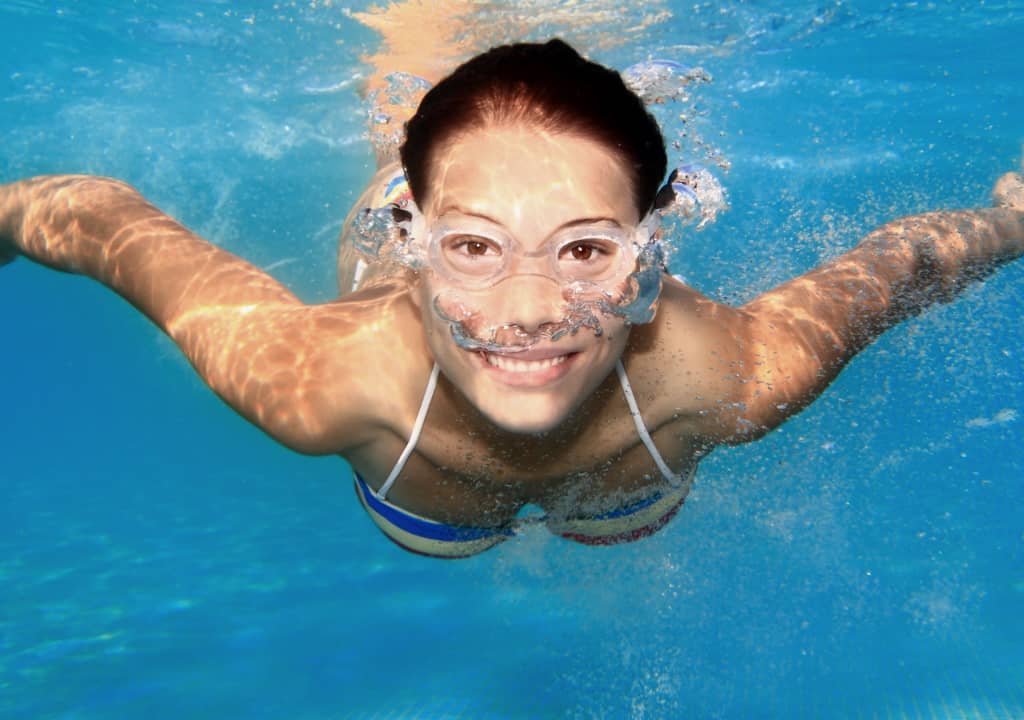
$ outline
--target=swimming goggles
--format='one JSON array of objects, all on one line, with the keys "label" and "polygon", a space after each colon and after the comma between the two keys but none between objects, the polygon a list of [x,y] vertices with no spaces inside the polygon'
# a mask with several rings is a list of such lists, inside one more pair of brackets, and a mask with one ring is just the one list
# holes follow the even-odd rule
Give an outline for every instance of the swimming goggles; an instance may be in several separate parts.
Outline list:
[{"label": "swimming goggles", "polygon": [[472,290],[489,288],[513,276],[534,275],[550,278],[561,286],[588,285],[615,292],[636,268],[639,252],[653,239],[658,228],[658,216],[652,212],[635,228],[623,228],[611,222],[572,225],[556,232],[537,249],[530,251],[500,227],[482,218],[460,215],[441,218],[428,227],[421,213],[410,202],[404,209],[411,214],[407,228],[409,242],[418,247],[418,254],[425,259],[431,270],[447,283]]},{"label": "swimming goggles", "polygon": [[[380,189],[371,206],[362,209],[353,221],[353,246],[370,263],[384,258],[415,270],[430,269],[453,286],[469,289],[487,289],[516,274],[546,276],[565,288],[586,293],[588,285],[616,296],[619,284],[649,257],[664,253],[658,233],[663,217],[689,219],[700,205],[701,225],[711,220],[724,205],[720,186],[706,170],[694,164],[674,169],[667,183],[658,191],[655,207],[635,228],[622,228],[610,222],[571,226],[556,233],[537,250],[527,251],[501,228],[483,218],[459,215],[442,218],[429,227],[412,197],[404,172],[398,168]],[[704,203],[706,190],[718,190],[718,202]],[[712,209],[705,218],[705,204]]]}]

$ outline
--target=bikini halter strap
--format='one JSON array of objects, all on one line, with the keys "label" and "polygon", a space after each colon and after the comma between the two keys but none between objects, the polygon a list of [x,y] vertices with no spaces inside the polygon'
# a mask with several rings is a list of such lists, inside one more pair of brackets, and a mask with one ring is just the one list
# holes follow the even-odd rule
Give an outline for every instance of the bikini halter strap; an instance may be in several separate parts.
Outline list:
[{"label": "bikini halter strap", "polygon": [[681,487],[684,482],[682,477],[672,471],[663,458],[654,443],[645,425],[623,365],[621,359],[616,363],[616,369],[629,410],[638,434],[664,478],[668,481],[672,487]]},{"label": "bikini halter strap", "polygon": [[440,370],[439,366],[435,363],[431,372],[415,422],[407,443],[391,472],[381,487],[374,494],[378,499],[383,500],[402,471],[409,457],[415,449],[422,431],[437,384]]},{"label": "bikini halter strap", "polygon": [[[673,472],[664,460],[653,441],[644,423],[632,389],[621,360],[616,363],[616,370],[630,413],[639,436],[663,476],[672,487],[681,487],[684,482],[683,478]],[[382,485],[374,494],[380,500],[386,499],[387,494],[402,471],[408,459],[414,450],[421,434],[437,384],[440,370],[436,363],[431,372],[415,422],[407,443],[391,472]]]}]

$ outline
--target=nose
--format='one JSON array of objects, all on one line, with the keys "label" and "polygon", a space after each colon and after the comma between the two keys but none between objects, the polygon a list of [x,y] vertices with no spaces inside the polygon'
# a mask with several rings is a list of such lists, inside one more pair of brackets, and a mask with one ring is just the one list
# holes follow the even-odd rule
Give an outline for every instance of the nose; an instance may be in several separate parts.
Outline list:
[{"label": "nose", "polygon": [[517,326],[528,332],[533,333],[545,326],[562,322],[566,314],[565,301],[561,285],[548,275],[529,274],[518,274],[507,278],[495,286],[489,294],[490,300],[487,316],[505,325]]}]

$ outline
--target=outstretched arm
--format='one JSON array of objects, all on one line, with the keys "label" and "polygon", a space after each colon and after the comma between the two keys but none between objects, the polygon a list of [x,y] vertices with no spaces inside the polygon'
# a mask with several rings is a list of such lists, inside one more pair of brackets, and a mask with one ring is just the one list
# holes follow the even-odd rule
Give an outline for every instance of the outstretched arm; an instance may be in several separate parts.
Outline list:
[{"label": "outstretched arm", "polygon": [[0,185],[0,262],[22,255],[54,269],[86,275],[112,288],[145,314],[177,343],[209,386],[234,409],[286,445],[300,451],[315,453],[338,452],[337,436],[348,431],[345,408],[334,405],[339,399],[352,400],[353,388],[324,389],[324,378],[359,377],[354,368],[333,367],[339,363],[358,364],[356,353],[346,351],[358,340],[360,321],[352,307],[306,306],[262,270],[203,240],[147,202],[135,189],[113,179],[85,176],[53,176]]},{"label": "outstretched arm", "polygon": [[129,185],[110,178],[71,175],[40,177],[0,186],[0,246],[10,258],[21,254],[52,269],[89,276],[118,292],[169,334],[192,308],[259,303],[299,304],[293,295],[261,270],[196,236],[173,219],[154,207]]},{"label": "outstretched arm", "polygon": [[893,221],[872,232],[850,252],[762,295],[740,308],[739,335],[743,340],[746,383],[739,408],[742,419],[727,441],[738,442],[756,438],[812,402],[852,357],[893,325],[934,303],[950,301],[962,288],[994,271],[999,266],[1024,254],[1024,177],[1010,173],[999,180],[993,193],[994,207],[969,211],[934,212]]}]

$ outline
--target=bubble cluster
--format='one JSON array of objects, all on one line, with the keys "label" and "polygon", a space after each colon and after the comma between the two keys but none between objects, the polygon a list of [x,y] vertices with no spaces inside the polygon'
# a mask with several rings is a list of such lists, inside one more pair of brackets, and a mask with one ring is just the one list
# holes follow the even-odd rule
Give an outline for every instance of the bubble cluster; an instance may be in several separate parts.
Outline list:
[{"label": "bubble cluster", "polygon": [[688,86],[694,83],[711,82],[711,76],[700,67],[692,67],[670,60],[651,60],[632,65],[621,74],[626,85],[648,105],[663,104],[673,101],[690,102]]},{"label": "bubble cluster", "polygon": [[370,139],[375,151],[381,156],[389,156],[395,153],[404,139],[404,128],[401,121],[396,120],[396,116],[405,118],[410,114],[408,111],[417,107],[424,94],[431,88],[431,84],[418,76],[402,72],[392,72],[385,77],[386,85],[371,91],[368,97],[370,110]]},{"label": "bubble cluster", "polygon": [[657,59],[634,64],[622,72],[624,82],[651,110],[659,122],[670,148],[675,151],[678,164],[669,181],[672,197],[658,199],[667,236],[678,237],[683,225],[695,222],[697,231],[716,220],[719,213],[729,208],[725,191],[718,178],[708,168],[691,158],[701,156],[725,172],[730,168],[729,162],[692,127],[691,118],[700,114],[696,109],[692,91],[697,85],[712,82],[712,76],[701,68],[688,66],[671,60]]}]

